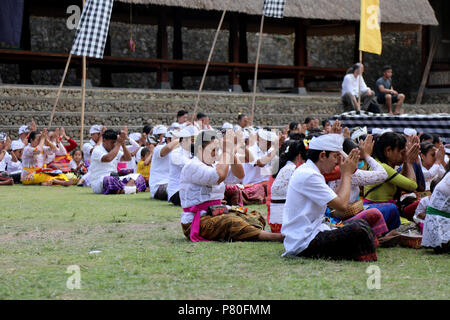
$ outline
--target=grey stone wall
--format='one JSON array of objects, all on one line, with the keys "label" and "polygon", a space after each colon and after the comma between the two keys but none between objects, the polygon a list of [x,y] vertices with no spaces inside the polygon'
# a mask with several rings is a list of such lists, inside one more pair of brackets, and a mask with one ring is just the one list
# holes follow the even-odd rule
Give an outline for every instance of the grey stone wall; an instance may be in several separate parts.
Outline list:
[{"label": "grey stone wall", "polygon": [[[420,33],[407,32],[405,33],[391,33],[383,34],[383,54],[379,56],[365,53],[365,59],[367,72],[365,76],[366,82],[372,89],[383,65],[390,64],[394,67],[394,85],[398,90],[409,94],[417,90],[420,83],[421,60]],[[112,23],[110,28],[112,56],[156,58],[156,42],[157,26],[135,25],[120,23]],[[307,45],[308,49],[308,62],[310,66],[335,67],[347,68],[353,64],[354,36],[309,37]],[[60,19],[41,17],[30,17],[32,51],[69,52],[71,47],[75,32],[67,29],[65,19]],[[293,61],[294,35],[266,35],[263,38],[260,64],[270,64],[291,65]],[[185,60],[207,60],[215,30],[183,29],[183,51]],[[156,73],[131,73],[129,74],[113,74],[112,81],[114,87],[135,88],[156,88]],[[34,84],[45,85],[58,85],[64,70],[33,70],[32,77]],[[224,30],[219,34],[213,61],[228,61],[228,31]],[[208,76],[205,83],[205,90],[228,90],[228,76]],[[18,65],[0,65],[0,73],[4,83],[18,83]],[[254,63],[256,59],[258,33],[248,33],[249,62]],[[272,87],[292,87],[293,82],[290,78],[285,80],[264,80],[259,82],[259,88]],[[200,77],[185,77],[183,84],[186,89],[197,90],[200,83]],[[89,78],[94,86],[100,86],[100,71],[94,68],[89,68]],[[67,76],[65,85],[79,85],[75,70],[70,70]],[[169,57],[172,58],[173,28],[168,27],[169,49]],[[131,53],[129,49],[130,31],[136,44],[136,52]],[[0,42],[0,47],[11,47]],[[334,87],[339,88],[341,84],[337,82]],[[253,81],[249,81],[250,87]]]}]

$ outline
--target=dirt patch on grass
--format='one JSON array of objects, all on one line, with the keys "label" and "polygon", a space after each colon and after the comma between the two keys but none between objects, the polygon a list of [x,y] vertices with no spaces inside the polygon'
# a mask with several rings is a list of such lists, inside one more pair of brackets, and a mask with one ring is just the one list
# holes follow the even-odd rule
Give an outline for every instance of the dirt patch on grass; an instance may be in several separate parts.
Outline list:
[{"label": "dirt patch on grass", "polygon": [[12,231],[6,234],[0,235],[0,243],[4,243],[20,241],[51,241],[64,240],[79,236],[94,234],[98,235],[100,234],[116,232],[143,232],[155,229],[163,229],[172,232],[173,229],[179,228],[179,223],[172,222],[160,223],[131,223],[121,222],[123,223],[106,224],[99,226],[80,226],[73,228],[61,230],[50,230]]}]

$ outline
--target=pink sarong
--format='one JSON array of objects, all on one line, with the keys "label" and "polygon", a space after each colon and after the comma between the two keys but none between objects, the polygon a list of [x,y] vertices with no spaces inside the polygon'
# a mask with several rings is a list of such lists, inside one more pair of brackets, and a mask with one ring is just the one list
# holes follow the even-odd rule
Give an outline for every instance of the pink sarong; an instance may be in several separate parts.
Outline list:
[{"label": "pink sarong", "polygon": [[205,239],[199,235],[200,229],[201,211],[207,211],[210,206],[216,205],[220,205],[222,201],[218,200],[211,200],[213,201],[209,201],[187,208],[183,208],[184,213],[185,212],[189,212],[194,213],[194,217],[192,223],[191,222],[190,236],[190,240],[194,242],[205,241],[211,241],[206,239]]},{"label": "pink sarong", "polygon": [[389,231],[382,214],[378,209],[372,208],[373,209],[368,209],[361,212],[346,221],[351,221],[357,219],[363,219],[367,221],[375,235],[376,236],[378,236],[388,232]]}]

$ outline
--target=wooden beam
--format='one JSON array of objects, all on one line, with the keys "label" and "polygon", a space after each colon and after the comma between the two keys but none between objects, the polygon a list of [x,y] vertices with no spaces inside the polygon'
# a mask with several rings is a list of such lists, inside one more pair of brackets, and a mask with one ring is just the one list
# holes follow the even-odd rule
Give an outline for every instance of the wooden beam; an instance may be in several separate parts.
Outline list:
[{"label": "wooden beam", "polygon": [[[239,23],[238,14],[231,12],[229,22],[229,31],[228,54],[228,58],[229,62],[239,62],[239,58],[240,54],[239,47],[240,44],[239,39]],[[229,74],[229,87],[234,91],[242,91],[242,88],[240,88],[239,78],[239,74],[236,68],[232,68]]]},{"label": "wooden beam", "polygon": [[[183,24],[182,20],[183,16],[182,8],[175,8],[173,16],[173,28],[174,32],[173,41],[173,60],[183,60],[183,53],[182,30]],[[183,89],[183,72],[179,71],[173,72],[173,81],[175,89]]]},{"label": "wooden beam", "polygon": [[354,29],[354,35],[355,39],[354,44],[354,53],[353,62],[355,63],[360,62],[360,53],[359,49],[360,41],[360,22],[358,21],[359,22],[355,22]]},{"label": "wooden beam", "polygon": [[425,88],[427,83],[431,68],[434,56],[438,46],[439,41],[435,38],[434,38],[430,49],[427,61],[424,72],[422,78],[421,84],[419,89],[418,94],[416,101],[416,104],[421,104]]},{"label": "wooden beam", "polygon": [[[22,28],[20,44],[20,48],[23,50],[31,50],[31,42],[30,19],[30,0],[24,0],[24,7],[22,24]],[[32,69],[29,65],[23,64],[19,64],[19,84],[32,84],[32,80],[31,75]]]},{"label": "wooden beam", "polygon": [[[303,22],[303,19],[298,19],[298,21],[295,30],[294,56],[294,65],[303,67],[307,65],[307,36],[306,27]],[[294,89],[300,88],[304,88],[305,85],[302,72],[298,72],[294,79]]]},{"label": "wooden beam", "polygon": [[[167,22],[167,17],[166,10],[163,8],[160,13],[158,24],[157,37],[157,58],[165,60],[168,59],[168,45]],[[157,87],[163,89],[170,89],[169,79],[167,67],[162,63],[159,70],[157,73]]]},{"label": "wooden beam", "polygon": [[[112,77],[110,69],[106,67],[102,68],[100,68],[100,86],[103,87],[112,87]],[[107,56],[111,56],[111,37],[109,33],[108,34],[107,39],[106,41],[104,55]]]},{"label": "wooden beam", "polygon": [[430,31],[429,27],[425,26],[422,26],[421,38],[421,73],[423,77],[427,61],[427,57],[430,50]]},{"label": "wooden beam", "polygon": [[[247,33],[247,19],[246,15],[242,14],[239,14],[239,62],[242,63],[248,63],[248,54]],[[249,92],[250,90],[248,83],[248,77],[241,75],[240,78],[240,83],[241,87],[244,92]]]}]

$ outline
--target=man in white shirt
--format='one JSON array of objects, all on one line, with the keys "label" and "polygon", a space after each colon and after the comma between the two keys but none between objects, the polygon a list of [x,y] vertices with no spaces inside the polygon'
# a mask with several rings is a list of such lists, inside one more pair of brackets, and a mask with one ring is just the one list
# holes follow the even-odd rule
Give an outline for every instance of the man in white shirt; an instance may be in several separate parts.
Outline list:
[{"label": "man in white shirt", "polygon": [[[311,139],[307,153],[307,162],[296,169],[289,183],[285,206],[283,212],[283,224],[281,232],[285,237],[284,242],[285,252],[282,256],[299,256],[344,259],[352,259],[366,261],[376,260],[376,252],[373,233],[366,221],[359,219],[354,220],[340,228],[332,230],[328,224],[324,223],[324,214],[328,206],[344,212],[348,205],[350,193],[351,176],[356,169],[359,158],[359,149],[354,149],[343,163],[341,157],[344,138],[338,134],[327,134]],[[331,172],[340,163],[341,181],[337,194],[327,185],[323,174]]]},{"label": "man in white shirt", "polygon": [[[374,97],[374,93],[366,84],[362,76],[364,69],[364,65],[357,62],[352,68],[352,73],[347,74],[343,79],[341,97],[343,102],[345,106],[352,106],[355,110],[359,111],[368,107]],[[359,93],[361,93],[362,108],[358,101]],[[370,110],[374,112],[377,110]]]},{"label": "man in white shirt", "polygon": [[179,110],[177,114],[177,121],[173,123],[172,124],[170,127],[173,128],[177,127],[177,123],[178,124],[180,129],[182,129],[187,126],[191,125],[191,122],[188,121],[188,112],[185,110]]},{"label": "man in white shirt", "polygon": [[21,174],[23,166],[21,161],[22,157],[23,150],[25,146],[22,142],[21,140],[16,140],[11,142],[11,159],[8,161],[7,166],[7,173],[13,178],[15,183],[20,183]]},{"label": "man in white shirt", "polygon": [[196,136],[199,132],[197,128],[193,126],[188,126],[175,134],[179,139],[180,144],[169,154],[169,180],[167,188],[167,192],[169,201],[170,202],[177,206],[181,206],[180,195],[179,197],[180,183],[180,178],[181,172],[185,164],[191,160],[192,156],[195,135]]},{"label": "man in white shirt", "polygon": [[167,132],[167,129],[163,126],[156,126],[154,129],[154,134],[160,139],[158,145],[154,149],[151,162],[149,185],[151,195],[154,199],[166,201],[168,200],[167,187],[169,180],[169,153],[176,148],[179,142],[178,139],[172,139],[172,132]]},{"label": "man in white shirt", "polygon": [[102,144],[94,149],[92,153],[90,171],[91,186],[94,193],[101,194],[114,194],[127,193],[128,190],[133,189],[130,193],[143,192],[146,188],[146,184],[144,178],[140,175],[131,175],[120,178],[117,176],[111,176],[111,174],[117,174],[117,163],[120,161],[130,161],[132,157],[125,144],[127,137],[126,132],[123,130],[119,133],[111,129],[104,131],[102,138]]},{"label": "man in white shirt", "polygon": [[82,147],[83,157],[85,162],[87,166],[89,166],[91,157],[91,155],[95,147],[101,145],[102,143],[102,136],[103,127],[100,125],[92,125],[89,132],[91,138],[89,142],[85,143]]}]

